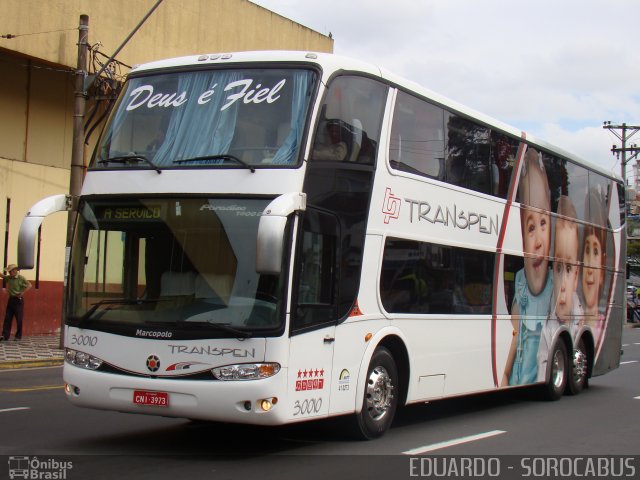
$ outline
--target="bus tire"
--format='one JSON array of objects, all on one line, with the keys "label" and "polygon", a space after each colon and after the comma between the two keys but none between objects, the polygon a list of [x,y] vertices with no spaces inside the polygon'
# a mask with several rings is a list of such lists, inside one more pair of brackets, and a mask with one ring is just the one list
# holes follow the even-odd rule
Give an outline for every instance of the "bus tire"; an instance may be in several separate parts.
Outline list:
[{"label": "bus tire", "polygon": [[571,364],[571,370],[567,385],[566,393],[570,395],[577,395],[588,386],[588,361],[589,363],[588,353],[583,339],[580,339],[573,352]]},{"label": "bus tire", "polygon": [[390,428],[398,405],[399,387],[399,380],[396,363],[390,351],[384,347],[378,347],[374,352],[368,367],[361,411],[356,414],[356,434],[359,438],[368,440],[380,437]]},{"label": "bus tire", "polygon": [[544,400],[555,401],[561,398],[564,393],[569,377],[569,370],[570,370],[566,346],[563,340],[558,339],[554,345],[549,367],[549,378],[546,384],[543,385],[542,392]]}]

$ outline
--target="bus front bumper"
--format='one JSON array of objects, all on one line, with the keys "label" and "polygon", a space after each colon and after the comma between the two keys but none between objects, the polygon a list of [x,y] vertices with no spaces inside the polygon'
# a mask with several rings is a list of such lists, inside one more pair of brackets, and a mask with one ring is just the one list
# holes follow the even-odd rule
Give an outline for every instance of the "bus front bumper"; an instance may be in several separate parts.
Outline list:
[{"label": "bus front bumper", "polygon": [[138,377],[93,371],[73,366],[65,363],[63,373],[66,395],[72,404],[83,407],[132,413],[203,420],[262,425],[279,425],[287,422],[287,402],[285,397],[287,372],[283,369],[271,378],[250,381],[188,380]]}]

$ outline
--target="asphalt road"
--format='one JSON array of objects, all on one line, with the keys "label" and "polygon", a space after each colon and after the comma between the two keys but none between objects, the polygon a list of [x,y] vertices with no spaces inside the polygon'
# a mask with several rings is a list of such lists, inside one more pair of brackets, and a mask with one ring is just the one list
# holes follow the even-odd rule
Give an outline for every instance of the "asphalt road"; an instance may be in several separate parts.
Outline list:
[{"label": "asphalt road", "polygon": [[[380,440],[363,442],[345,439],[337,422],[316,422],[276,428],[269,428],[192,422],[183,420],[80,409],[68,403],[62,390],[61,367],[0,371],[0,478],[10,473],[9,468],[18,466],[20,458],[37,459],[34,465],[46,473],[66,466],[65,478],[112,478],[116,473],[122,478],[297,478],[410,478],[421,472],[411,459],[419,455],[454,456],[500,456],[502,462],[521,461],[519,457],[503,457],[512,455],[537,456],[634,456],[635,475],[640,475],[640,432],[638,418],[640,407],[640,329],[626,329],[623,336],[624,354],[620,368],[608,374],[591,380],[589,389],[575,397],[565,397],[557,402],[540,401],[527,389],[445,400],[405,408],[398,413],[393,428]],[[434,476],[433,465],[428,464],[428,473]]]}]

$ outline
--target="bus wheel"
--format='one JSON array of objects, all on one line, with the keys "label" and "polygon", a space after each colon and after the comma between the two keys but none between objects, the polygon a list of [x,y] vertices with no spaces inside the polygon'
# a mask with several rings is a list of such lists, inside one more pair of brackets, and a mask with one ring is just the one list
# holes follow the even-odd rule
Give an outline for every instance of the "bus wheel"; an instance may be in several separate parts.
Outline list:
[{"label": "bus wheel", "polygon": [[370,439],[382,436],[390,427],[397,408],[399,391],[397,368],[392,355],[386,347],[378,347],[374,353],[368,368],[362,408],[361,412],[356,415],[358,433],[361,438]]},{"label": "bus wheel", "polygon": [[554,345],[550,366],[550,372],[549,379],[543,387],[543,397],[547,400],[554,401],[560,399],[564,392],[569,378],[569,369],[567,351],[564,343],[560,338]]},{"label": "bus wheel", "polygon": [[567,393],[571,395],[576,395],[588,386],[588,356],[583,339],[581,338],[573,352],[573,356],[571,368],[571,372],[568,383]]}]

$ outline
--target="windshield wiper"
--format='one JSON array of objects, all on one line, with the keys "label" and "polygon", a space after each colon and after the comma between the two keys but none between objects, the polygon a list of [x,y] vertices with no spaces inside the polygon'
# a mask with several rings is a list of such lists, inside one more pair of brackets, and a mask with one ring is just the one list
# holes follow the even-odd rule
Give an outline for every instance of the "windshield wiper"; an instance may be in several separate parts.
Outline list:
[{"label": "windshield wiper", "polygon": [[208,155],[176,160],[172,163],[179,163],[196,162],[202,160],[231,160],[242,165],[253,173],[255,173],[255,168],[243,160],[233,155],[227,154],[217,154],[215,155]]},{"label": "windshield wiper", "polygon": [[233,334],[235,337],[246,338],[250,338],[252,335],[252,333],[247,331],[241,330],[231,327],[228,323],[222,324],[223,323],[203,322],[187,322],[189,321],[180,323],[180,327],[207,328],[211,328]]},{"label": "windshield wiper", "polygon": [[158,300],[129,299],[128,299],[106,299],[98,302],[94,304],[80,317],[78,321],[78,325],[80,325],[90,318],[99,308],[105,305],[139,305],[147,303],[157,303]]},{"label": "windshield wiper", "polygon": [[124,164],[128,163],[133,162],[137,163],[143,161],[150,165],[159,175],[163,172],[157,165],[144,155],[133,153],[130,154],[116,156],[103,159],[98,161],[99,164],[116,163],[120,163]]}]

